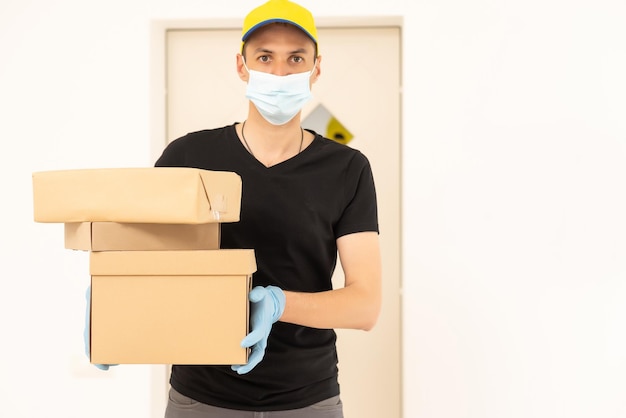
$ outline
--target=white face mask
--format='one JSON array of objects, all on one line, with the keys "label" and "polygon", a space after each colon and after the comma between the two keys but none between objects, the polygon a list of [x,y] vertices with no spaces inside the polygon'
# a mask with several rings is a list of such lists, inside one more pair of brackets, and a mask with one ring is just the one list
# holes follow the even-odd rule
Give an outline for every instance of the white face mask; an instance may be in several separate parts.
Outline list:
[{"label": "white face mask", "polygon": [[246,97],[252,101],[261,115],[270,123],[274,125],[282,125],[288,122],[300,112],[306,102],[310,100],[312,96],[310,89],[310,78],[315,68],[308,72],[280,76],[248,69],[244,61],[245,68],[249,71],[249,78],[246,91]]}]

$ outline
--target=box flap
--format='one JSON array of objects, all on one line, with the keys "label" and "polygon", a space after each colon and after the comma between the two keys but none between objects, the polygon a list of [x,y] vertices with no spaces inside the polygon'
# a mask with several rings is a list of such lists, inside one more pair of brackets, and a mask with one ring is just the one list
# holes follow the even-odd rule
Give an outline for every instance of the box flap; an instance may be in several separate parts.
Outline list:
[{"label": "box flap", "polygon": [[107,275],[111,276],[120,275],[209,275],[249,275],[255,272],[257,267],[253,249],[226,249],[222,250],[159,251],[114,251],[90,252],[90,275]]},{"label": "box flap", "polygon": [[112,168],[65,170],[38,172],[32,173],[33,189],[34,221],[41,222],[71,223],[90,221],[130,223],[169,223],[196,224],[216,222],[235,222],[239,220],[241,195],[241,179],[236,173],[213,171],[181,167],[150,167],[146,168]]},{"label": "box flap", "polygon": [[239,221],[240,209],[241,204],[242,184],[241,179],[236,173],[202,170],[198,170],[212,213],[214,222],[235,222]]}]

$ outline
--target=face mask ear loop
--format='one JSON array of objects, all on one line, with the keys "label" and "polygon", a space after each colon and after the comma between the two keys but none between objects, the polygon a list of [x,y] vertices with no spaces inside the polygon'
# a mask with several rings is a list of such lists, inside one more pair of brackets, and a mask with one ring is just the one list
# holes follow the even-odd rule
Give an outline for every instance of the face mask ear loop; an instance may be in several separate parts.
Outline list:
[{"label": "face mask ear loop", "polygon": [[244,56],[242,54],[242,60],[244,68],[247,70],[248,74],[250,74],[250,71],[246,64],[246,61]]}]

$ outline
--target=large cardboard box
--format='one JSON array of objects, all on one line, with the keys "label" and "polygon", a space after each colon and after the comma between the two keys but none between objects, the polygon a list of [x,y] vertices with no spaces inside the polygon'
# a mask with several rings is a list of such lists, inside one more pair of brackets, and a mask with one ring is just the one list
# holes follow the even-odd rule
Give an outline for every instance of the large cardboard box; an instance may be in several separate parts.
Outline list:
[{"label": "large cardboard box", "polygon": [[90,253],[91,291],[91,362],[97,364],[243,364],[247,362],[248,350],[241,347],[240,343],[248,331],[248,293],[250,289],[252,273],[257,269],[253,250],[199,250],[194,251],[119,251]]},{"label": "large cardboard box", "polygon": [[219,249],[220,241],[220,230],[221,224],[217,223],[197,224],[156,224],[134,223],[96,222],[84,222],[80,223],[68,223],[64,224],[65,242],[65,248],[77,250],[96,251],[162,250],[212,250]]},{"label": "large cardboard box", "polygon": [[66,170],[35,172],[32,176],[33,188],[34,220],[38,222],[66,223],[79,222],[91,222],[198,224],[217,222],[239,222],[241,195],[241,178],[236,173],[177,167],[150,167],[146,168],[111,168]]}]

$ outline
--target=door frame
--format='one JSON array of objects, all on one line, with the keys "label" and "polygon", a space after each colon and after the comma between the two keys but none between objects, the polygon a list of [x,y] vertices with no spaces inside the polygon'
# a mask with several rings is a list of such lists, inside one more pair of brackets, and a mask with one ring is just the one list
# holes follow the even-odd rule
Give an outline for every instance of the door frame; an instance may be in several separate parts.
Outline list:
[{"label": "door frame", "polygon": [[[150,106],[150,117],[149,139],[150,149],[149,162],[151,166],[158,159],[167,143],[167,76],[166,72],[167,60],[166,52],[167,40],[167,32],[171,30],[225,30],[241,30],[241,19],[227,18],[208,18],[206,19],[176,19],[152,20],[150,30],[150,76],[149,80]],[[400,53],[401,61],[403,56],[402,45],[403,23],[403,16],[368,16],[358,17],[338,16],[336,17],[316,17],[316,27],[325,29],[342,28],[399,28],[401,38]],[[155,418],[160,418],[165,410],[169,387],[169,366],[157,365],[150,365],[151,416]],[[403,361],[402,345],[403,331],[402,306],[399,306],[401,323],[399,347],[401,365]],[[403,283],[402,260],[403,256],[402,248],[400,244],[400,264],[399,293],[402,294]],[[404,392],[401,367],[400,374],[400,412],[403,417],[403,404]],[[400,153],[402,153],[402,106],[400,106]],[[400,198],[402,201],[402,185],[400,185]],[[402,231],[400,231],[400,240],[402,243]]]}]

